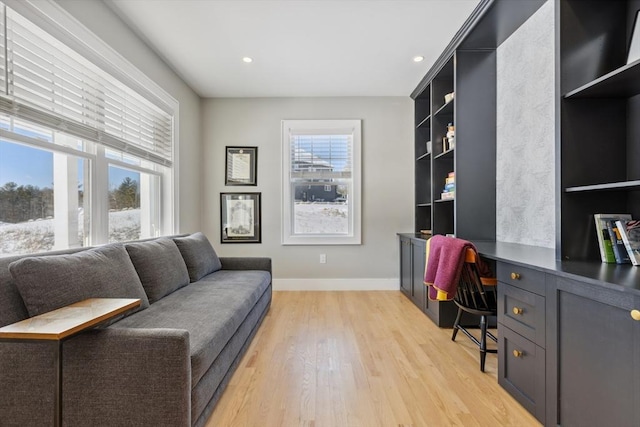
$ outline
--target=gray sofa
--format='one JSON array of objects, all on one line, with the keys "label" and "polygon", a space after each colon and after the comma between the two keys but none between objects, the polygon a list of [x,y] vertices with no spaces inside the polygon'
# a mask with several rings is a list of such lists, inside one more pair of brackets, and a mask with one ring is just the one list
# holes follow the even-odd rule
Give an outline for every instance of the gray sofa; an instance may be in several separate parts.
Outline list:
[{"label": "gray sofa", "polygon": [[[0,258],[0,327],[90,297],[139,297],[142,301],[141,308],[102,327],[75,336],[63,342],[62,406],[63,426],[203,426],[271,305],[271,260],[267,258],[218,258],[204,234],[196,234],[26,256]],[[50,426],[54,416],[54,388],[56,371],[50,344],[39,342],[0,341],[0,426]]]}]

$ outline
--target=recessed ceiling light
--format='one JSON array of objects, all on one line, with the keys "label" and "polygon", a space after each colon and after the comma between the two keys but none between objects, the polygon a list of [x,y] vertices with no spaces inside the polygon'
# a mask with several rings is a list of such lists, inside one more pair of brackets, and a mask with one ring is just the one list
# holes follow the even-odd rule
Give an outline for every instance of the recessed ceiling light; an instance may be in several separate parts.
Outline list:
[{"label": "recessed ceiling light", "polygon": [[424,57],[422,56],[415,56],[413,59],[414,62],[422,62],[424,59]]},{"label": "recessed ceiling light", "polygon": [[252,61],[254,60],[250,57],[244,57],[242,58],[243,62],[248,63],[254,62]]}]

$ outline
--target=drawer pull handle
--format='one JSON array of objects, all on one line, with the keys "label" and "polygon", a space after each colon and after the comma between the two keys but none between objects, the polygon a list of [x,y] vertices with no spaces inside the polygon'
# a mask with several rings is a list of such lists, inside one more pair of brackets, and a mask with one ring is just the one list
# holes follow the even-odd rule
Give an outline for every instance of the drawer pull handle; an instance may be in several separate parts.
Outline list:
[{"label": "drawer pull handle", "polygon": [[518,307],[516,307],[514,306],[512,310],[515,315],[522,315],[523,313],[523,309]]},{"label": "drawer pull handle", "polygon": [[635,310],[631,310],[630,314],[633,319],[637,321],[640,321],[640,310],[639,310],[633,309]]},{"label": "drawer pull handle", "polygon": [[520,275],[519,273],[512,272],[510,276],[512,280],[519,280],[521,276]]},{"label": "drawer pull handle", "polygon": [[522,357],[523,353],[521,351],[517,350],[513,350],[513,353],[514,357],[518,358]]}]

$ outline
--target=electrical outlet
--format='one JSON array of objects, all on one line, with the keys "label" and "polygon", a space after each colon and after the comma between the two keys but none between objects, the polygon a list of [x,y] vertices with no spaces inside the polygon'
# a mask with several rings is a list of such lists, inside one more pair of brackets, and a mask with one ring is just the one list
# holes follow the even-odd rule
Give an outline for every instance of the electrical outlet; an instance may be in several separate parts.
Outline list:
[{"label": "electrical outlet", "polygon": [[325,264],[326,262],[326,254],[320,254],[320,262],[321,264]]}]

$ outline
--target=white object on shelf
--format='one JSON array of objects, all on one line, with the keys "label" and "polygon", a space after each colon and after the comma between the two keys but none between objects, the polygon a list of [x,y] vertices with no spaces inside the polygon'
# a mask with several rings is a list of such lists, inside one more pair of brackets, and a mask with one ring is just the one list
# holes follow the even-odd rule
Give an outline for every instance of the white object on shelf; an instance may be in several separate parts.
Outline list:
[{"label": "white object on shelf", "polygon": [[445,104],[447,104],[453,100],[455,96],[455,92],[451,92],[444,95]]}]

